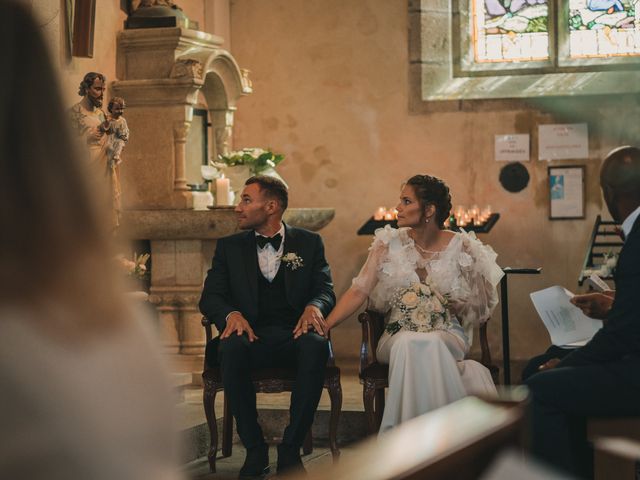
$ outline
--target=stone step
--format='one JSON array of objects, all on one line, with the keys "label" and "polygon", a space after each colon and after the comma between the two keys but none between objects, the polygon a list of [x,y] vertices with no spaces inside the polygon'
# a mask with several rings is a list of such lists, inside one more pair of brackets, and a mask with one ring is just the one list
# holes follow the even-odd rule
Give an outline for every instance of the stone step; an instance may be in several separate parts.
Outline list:
[{"label": "stone step", "polygon": [[[190,414],[186,404],[178,406],[183,408],[184,419],[188,424],[189,415],[193,421],[191,425],[187,425],[180,431],[181,453],[182,463],[187,463],[201,457],[206,456],[209,448],[209,433],[207,423],[200,421],[199,412],[192,411]],[[339,445],[347,445],[367,437],[366,421],[363,411],[342,411],[340,415],[337,440]],[[259,421],[264,433],[266,442],[274,445],[280,442],[283,431],[289,420],[289,409],[276,408],[258,409]],[[328,436],[330,411],[326,410],[317,410],[312,430],[314,447],[327,447],[329,442]],[[222,416],[218,420],[218,456],[222,445]],[[233,448],[242,448],[234,424]]]},{"label": "stone step", "polygon": [[192,375],[188,373],[172,373],[169,378],[172,387],[174,391],[177,403],[183,402],[185,399],[185,392],[186,388],[192,386]]}]

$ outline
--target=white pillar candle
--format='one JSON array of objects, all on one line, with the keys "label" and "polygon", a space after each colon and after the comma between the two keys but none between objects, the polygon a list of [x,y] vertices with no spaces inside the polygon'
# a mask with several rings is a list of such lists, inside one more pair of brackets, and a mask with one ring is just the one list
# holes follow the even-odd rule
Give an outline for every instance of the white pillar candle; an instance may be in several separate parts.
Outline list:
[{"label": "white pillar candle", "polygon": [[229,206],[230,180],[222,175],[221,177],[216,179],[216,206]]}]

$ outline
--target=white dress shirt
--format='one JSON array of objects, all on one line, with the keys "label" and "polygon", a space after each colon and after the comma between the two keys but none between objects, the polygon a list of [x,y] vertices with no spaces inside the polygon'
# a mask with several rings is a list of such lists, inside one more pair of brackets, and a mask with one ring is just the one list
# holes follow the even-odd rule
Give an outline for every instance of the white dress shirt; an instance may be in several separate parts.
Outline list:
[{"label": "white dress shirt", "polygon": [[[276,275],[280,266],[281,259],[284,250],[285,234],[284,224],[281,224],[281,229],[272,236],[279,234],[283,237],[278,250],[275,250],[271,244],[267,244],[262,248],[256,246],[257,250],[259,267],[264,277],[270,282],[272,282]],[[254,235],[259,236],[257,232]]]},{"label": "white dress shirt", "polygon": [[636,220],[640,214],[640,206],[634,210],[623,222],[621,226],[622,231],[624,232],[625,238],[629,235],[634,224]]}]

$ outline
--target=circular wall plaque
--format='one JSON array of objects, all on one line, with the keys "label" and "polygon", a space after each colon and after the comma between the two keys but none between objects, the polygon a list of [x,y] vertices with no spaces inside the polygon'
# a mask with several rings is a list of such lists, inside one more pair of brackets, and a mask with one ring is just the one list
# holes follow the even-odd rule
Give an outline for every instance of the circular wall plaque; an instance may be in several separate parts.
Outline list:
[{"label": "circular wall plaque", "polygon": [[500,172],[499,180],[502,186],[508,191],[514,193],[522,191],[528,184],[530,177],[525,166],[517,162],[513,162],[503,167]]}]

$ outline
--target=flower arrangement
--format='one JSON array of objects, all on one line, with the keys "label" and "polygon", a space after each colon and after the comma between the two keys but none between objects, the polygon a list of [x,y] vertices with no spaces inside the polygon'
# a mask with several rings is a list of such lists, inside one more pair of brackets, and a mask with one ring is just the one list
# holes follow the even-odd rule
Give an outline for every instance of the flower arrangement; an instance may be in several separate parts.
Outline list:
[{"label": "flower arrangement", "polygon": [[401,330],[405,330],[417,332],[427,332],[435,330],[446,330],[452,327],[451,317],[448,307],[449,303],[448,299],[437,291],[434,284],[427,279],[423,282],[416,282],[407,287],[398,288],[392,297],[391,304],[396,310],[394,317],[396,320],[387,324],[385,330],[392,335]]},{"label": "flower arrangement", "polygon": [[132,260],[126,259],[123,255],[119,255],[116,259],[121,269],[125,271],[128,276],[143,279],[148,275],[148,270],[146,265],[150,257],[150,254],[143,254],[138,256],[135,252]]},{"label": "flower arrangement", "polygon": [[281,257],[281,261],[283,261],[288,268],[292,270],[296,270],[304,265],[303,259],[293,252],[289,252]]},{"label": "flower arrangement", "polygon": [[219,155],[218,159],[227,166],[233,166],[246,165],[250,167],[252,173],[259,174],[268,169],[273,168],[277,165],[284,159],[284,155],[274,153],[270,150],[266,150],[259,148],[245,148],[241,150],[231,152],[227,155]]}]

